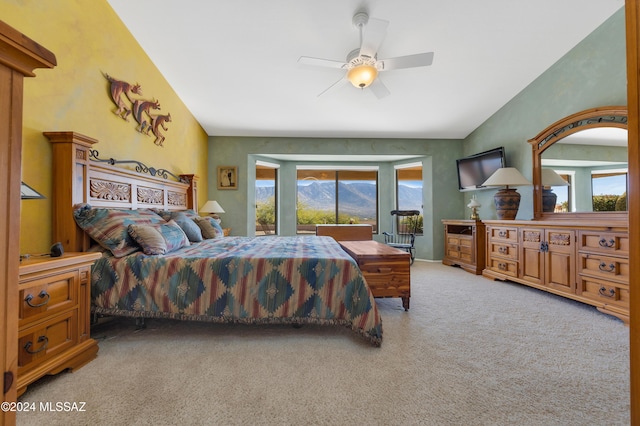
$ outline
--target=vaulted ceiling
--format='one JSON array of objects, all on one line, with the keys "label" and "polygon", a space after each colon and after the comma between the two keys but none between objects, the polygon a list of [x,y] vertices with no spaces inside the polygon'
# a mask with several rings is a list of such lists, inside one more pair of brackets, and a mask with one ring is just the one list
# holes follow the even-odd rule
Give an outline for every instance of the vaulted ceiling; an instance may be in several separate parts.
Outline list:
[{"label": "vaulted ceiling", "polygon": [[[464,138],[625,4],[623,0],[547,0],[525,1],[503,0],[316,0],[107,0],[133,35],[209,135],[240,136],[418,138]],[[359,31],[352,23],[353,14],[363,9],[373,18],[389,21],[386,35],[378,51],[378,59],[434,51],[435,55],[432,66],[380,72],[379,77],[391,94],[379,100],[369,89],[358,89],[347,83],[317,96],[345,76],[346,70],[300,65],[298,60],[302,55],[345,62],[348,53],[359,46]]]}]

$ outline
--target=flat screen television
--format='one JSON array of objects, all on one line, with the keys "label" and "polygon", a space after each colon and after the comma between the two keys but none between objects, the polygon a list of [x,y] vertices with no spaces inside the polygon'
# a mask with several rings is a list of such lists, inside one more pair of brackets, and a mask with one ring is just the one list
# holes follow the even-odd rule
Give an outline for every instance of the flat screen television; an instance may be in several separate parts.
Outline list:
[{"label": "flat screen television", "polygon": [[468,191],[482,189],[487,189],[482,184],[499,168],[505,167],[505,152],[504,147],[499,147],[493,149],[456,160],[459,188],[460,191]]}]

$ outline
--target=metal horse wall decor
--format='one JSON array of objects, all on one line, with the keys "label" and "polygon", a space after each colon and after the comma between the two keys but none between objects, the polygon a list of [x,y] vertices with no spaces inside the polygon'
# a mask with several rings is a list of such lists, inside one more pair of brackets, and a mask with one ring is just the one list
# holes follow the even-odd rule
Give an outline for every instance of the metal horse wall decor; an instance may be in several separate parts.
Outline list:
[{"label": "metal horse wall decor", "polygon": [[159,99],[147,100],[140,98],[134,98],[130,95],[135,95],[142,96],[142,90],[140,84],[133,85],[124,81],[118,80],[105,73],[104,75],[110,85],[110,92],[111,98],[117,108],[114,113],[129,123],[129,116],[132,115],[137,123],[136,130],[141,133],[147,135],[151,132],[155,137],[154,143],[162,148],[165,137],[160,130],[169,131],[165,124],[172,121],[170,113],[163,115],[158,114],[152,115],[150,110],[161,110]]}]

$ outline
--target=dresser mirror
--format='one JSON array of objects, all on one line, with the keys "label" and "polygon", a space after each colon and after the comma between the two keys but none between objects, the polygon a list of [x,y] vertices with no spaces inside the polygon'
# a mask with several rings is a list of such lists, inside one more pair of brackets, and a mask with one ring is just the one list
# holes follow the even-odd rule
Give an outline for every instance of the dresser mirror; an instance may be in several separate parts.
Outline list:
[{"label": "dresser mirror", "polygon": [[594,108],[573,114],[558,121],[545,129],[528,142],[532,145],[534,219],[606,218],[610,220],[627,220],[626,194],[627,190],[627,106],[613,106]]}]

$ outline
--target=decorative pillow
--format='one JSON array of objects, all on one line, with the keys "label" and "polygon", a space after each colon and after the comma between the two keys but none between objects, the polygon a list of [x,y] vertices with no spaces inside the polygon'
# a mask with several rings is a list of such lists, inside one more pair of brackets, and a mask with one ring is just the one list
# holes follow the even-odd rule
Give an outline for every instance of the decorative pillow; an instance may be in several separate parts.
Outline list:
[{"label": "decorative pillow", "polygon": [[150,255],[157,255],[166,254],[186,246],[190,245],[187,236],[174,220],[168,222],[159,224],[130,224],[128,227],[128,232],[131,236],[142,248],[145,254]]},{"label": "decorative pillow", "polygon": [[220,238],[224,237],[224,233],[220,225],[217,221],[210,217],[197,217],[193,219],[196,224],[201,228],[202,234],[205,239],[211,239]]},{"label": "decorative pillow", "polygon": [[131,224],[143,224],[164,223],[164,221],[160,216],[148,209],[128,210],[93,208],[88,204],[79,204],[74,207],[74,218],[77,224],[92,238],[99,244],[110,251],[116,257],[121,257],[139,250],[140,248],[128,233],[128,226]]},{"label": "decorative pillow", "polygon": [[203,237],[202,232],[199,226],[185,213],[181,211],[173,212],[172,213],[169,220],[174,220],[177,225],[181,228],[187,236],[190,242],[199,242],[203,241]]},{"label": "decorative pillow", "polygon": [[192,219],[195,217],[199,217],[199,215],[192,209],[181,210],[177,211],[165,210],[156,209],[152,209],[152,212],[153,211],[161,217],[167,222],[173,218],[174,218],[173,215],[177,213],[181,213],[185,214],[188,218]]}]

